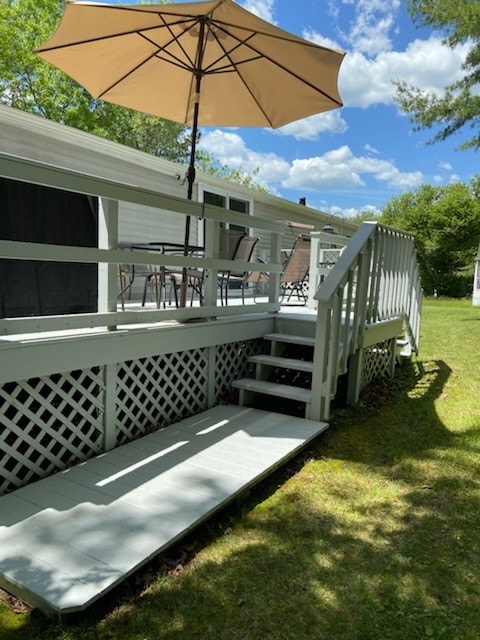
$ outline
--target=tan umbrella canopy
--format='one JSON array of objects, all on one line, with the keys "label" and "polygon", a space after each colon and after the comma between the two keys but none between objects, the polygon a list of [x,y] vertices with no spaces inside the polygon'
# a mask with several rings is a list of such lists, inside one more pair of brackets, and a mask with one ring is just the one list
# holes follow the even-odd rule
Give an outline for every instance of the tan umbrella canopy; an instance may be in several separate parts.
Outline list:
[{"label": "tan umbrella canopy", "polygon": [[[208,0],[199,2],[155,5],[111,5],[86,2],[68,2],[56,33],[36,53],[69,75],[86,88],[94,97],[177,122],[192,126],[192,143],[188,182],[188,199],[192,197],[195,151],[198,126],[229,126],[278,127],[307,116],[343,106],[337,88],[338,73],[344,53],[314,44],[282,30],[250,13],[231,0]],[[190,223],[188,217],[184,244],[188,245]]]}]

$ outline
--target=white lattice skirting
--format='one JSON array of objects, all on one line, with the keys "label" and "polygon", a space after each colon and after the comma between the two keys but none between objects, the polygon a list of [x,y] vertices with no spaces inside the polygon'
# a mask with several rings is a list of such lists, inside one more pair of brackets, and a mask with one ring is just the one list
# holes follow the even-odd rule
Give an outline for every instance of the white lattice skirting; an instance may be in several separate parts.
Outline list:
[{"label": "white lattice skirting", "polygon": [[[122,362],[114,367],[115,381],[106,383],[107,367],[97,367],[0,385],[0,495],[87,459],[103,451],[107,441],[116,446],[205,410],[211,405],[218,404],[230,393],[232,380],[248,375],[248,357],[266,351],[268,347],[262,338]],[[115,406],[113,420],[105,407]],[[114,403],[108,396],[108,389],[114,389]],[[113,432],[113,437],[107,437],[107,431]]]},{"label": "white lattice skirting", "polygon": [[381,377],[386,377],[390,375],[392,364],[392,359],[394,355],[393,351],[395,342],[389,339],[379,343],[375,344],[365,349],[363,355],[362,377],[361,388],[363,388],[376,378]]}]

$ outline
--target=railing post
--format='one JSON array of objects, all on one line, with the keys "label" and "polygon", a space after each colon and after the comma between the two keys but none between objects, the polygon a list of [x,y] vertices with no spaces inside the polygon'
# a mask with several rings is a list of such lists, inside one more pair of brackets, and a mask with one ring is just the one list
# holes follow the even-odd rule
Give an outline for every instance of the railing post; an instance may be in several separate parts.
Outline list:
[{"label": "railing post", "polygon": [[308,308],[314,310],[318,307],[314,297],[320,283],[318,276],[319,253],[320,243],[320,232],[310,232],[311,242],[310,256],[309,279]]},{"label": "railing post", "polygon": [[[205,226],[205,257],[214,258],[218,258],[220,229],[219,224],[217,221],[206,219]],[[205,306],[217,306],[217,301],[218,275],[216,270],[211,270],[204,282],[204,286]]]},{"label": "railing post", "polygon": [[[104,249],[114,249],[118,248],[118,201],[103,198],[99,198],[98,236],[99,248]],[[107,263],[98,263],[98,312],[115,312],[117,308],[117,283],[118,265]],[[117,326],[109,326],[108,330],[115,330]]]},{"label": "railing post", "polygon": [[363,362],[363,348],[359,347],[354,354],[350,356],[348,368],[347,396],[346,401],[348,405],[352,405],[358,402],[361,389],[361,385]]},{"label": "railing post", "polygon": [[331,310],[327,305],[319,302],[318,304],[314,351],[312,381],[312,399],[308,418],[312,420],[320,421],[329,419],[329,403],[326,396],[329,391],[329,385],[326,377],[328,366],[328,360],[330,353]]},{"label": "railing post", "polygon": [[[276,232],[271,232],[270,243],[270,262],[277,264],[280,264],[281,258],[281,234]],[[280,297],[280,273],[270,273],[269,286],[269,302],[278,304]]]}]

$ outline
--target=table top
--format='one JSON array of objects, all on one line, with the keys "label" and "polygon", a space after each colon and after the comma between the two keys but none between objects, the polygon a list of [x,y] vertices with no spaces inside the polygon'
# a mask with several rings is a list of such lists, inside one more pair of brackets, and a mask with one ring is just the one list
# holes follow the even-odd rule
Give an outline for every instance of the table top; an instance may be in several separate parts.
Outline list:
[{"label": "table top", "polygon": [[[150,242],[148,243],[144,243],[124,244],[123,248],[129,248],[133,250],[139,250],[156,251],[162,253],[184,253],[184,243],[164,242]],[[187,253],[200,252],[204,252],[204,247],[196,245],[187,245]]]}]

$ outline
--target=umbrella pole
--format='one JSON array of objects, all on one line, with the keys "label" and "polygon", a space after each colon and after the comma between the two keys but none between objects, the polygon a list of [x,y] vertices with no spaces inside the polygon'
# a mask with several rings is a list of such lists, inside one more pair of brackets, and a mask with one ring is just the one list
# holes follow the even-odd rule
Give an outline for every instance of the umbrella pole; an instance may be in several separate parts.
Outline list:
[{"label": "umbrella pole", "polygon": [[[200,30],[196,55],[195,68],[195,80],[194,109],[192,127],[192,137],[190,161],[187,173],[188,185],[188,189],[187,196],[188,200],[192,200],[193,190],[193,186],[195,178],[195,162],[196,146],[198,130],[199,105],[202,74],[202,68],[205,26],[207,21],[207,17],[203,16],[199,23]],[[180,308],[186,307],[187,285],[187,268],[185,265],[182,270],[182,279],[180,297]],[[184,247],[184,256],[188,256],[188,251],[190,236],[191,217],[187,214],[185,226]]]},{"label": "umbrella pole", "polygon": [[[193,190],[193,186],[195,179],[195,163],[196,141],[198,129],[198,113],[199,109],[198,100],[194,104],[194,114],[192,132],[192,137],[190,163],[187,172],[188,187],[187,196],[188,200],[192,200]],[[182,278],[180,296],[180,307],[182,308],[186,307],[187,285],[187,268],[185,265],[182,269]],[[191,216],[187,214],[185,223],[184,240],[184,256],[187,256],[189,252],[190,230],[191,224]]]}]

